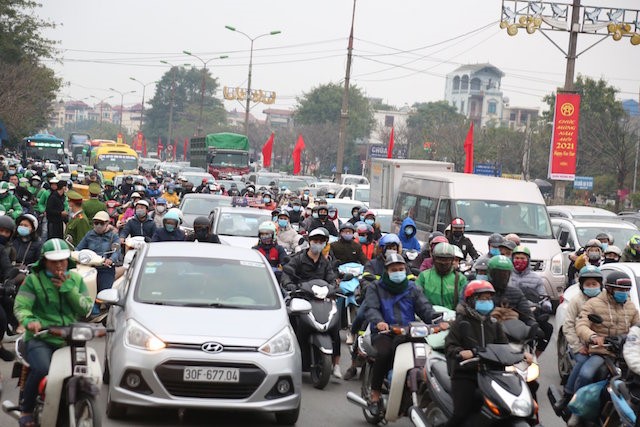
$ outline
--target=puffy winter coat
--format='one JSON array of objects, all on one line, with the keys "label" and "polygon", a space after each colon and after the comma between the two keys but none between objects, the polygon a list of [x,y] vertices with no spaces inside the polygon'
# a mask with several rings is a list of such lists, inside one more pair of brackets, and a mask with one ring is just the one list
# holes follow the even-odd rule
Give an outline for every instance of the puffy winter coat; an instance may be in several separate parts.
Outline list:
[{"label": "puffy winter coat", "polygon": [[636,325],[631,328],[627,337],[625,344],[623,348],[623,355],[626,362],[630,370],[636,374],[636,375],[640,375],[640,325]]},{"label": "puffy winter coat", "polygon": [[[528,266],[524,271],[520,272],[514,270],[511,275],[509,285],[520,289],[529,288],[535,290],[539,296],[549,296],[545,288],[543,279],[539,274],[531,270]],[[544,305],[550,312],[552,308],[550,301],[546,301]]]}]

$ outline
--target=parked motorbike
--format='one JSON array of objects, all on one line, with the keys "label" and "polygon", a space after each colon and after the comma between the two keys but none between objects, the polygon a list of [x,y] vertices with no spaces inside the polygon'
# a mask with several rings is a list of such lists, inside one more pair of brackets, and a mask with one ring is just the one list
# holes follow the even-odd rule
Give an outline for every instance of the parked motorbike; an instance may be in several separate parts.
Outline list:
[{"label": "parked motorbike", "polygon": [[326,281],[319,279],[315,279],[300,284],[299,289],[289,294],[289,302],[296,298],[303,298],[310,302],[312,309],[308,313],[296,315],[292,313],[292,323],[302,352],[302,372],[310,372],[313,386],[318,389],[323,389],[330,380],[332,368],[333,344],[331,337],[339,326],[339,313],[335,299],[337,295]]},{"label": "parked motorbike", "polygon": [[371,336],[369,328],[363,337],[359,338],[359,351],[366,355],[367,360],[363,370],[361,391],[360,395],[353,392],[347,392],[347,398],[349,402],[361,407],[365,418],[368,423],[376,425],[382,422],[393,422],[404,416],[408,416],[415,426],[425,427],[429,425],[422,409],[422,402],[421,391],[424,387],[425,380],[424,375],[428,346],[425,340],[430,334],[441,332],[441,327],[434,325],[427,325],[421,322],[413,322],[408,326],[391,326],[387,333],[395,335],[399,343],[396,347],[392,370],[388,374],[383,384],[381,397],[382,409],[378,414],[373,414],[369,409],[369,404],[371,393],[371,384],[376,351],[371,342]]},{"label": "parked motorbike", "polygon": [[[53,326],[38,332],[36,336],[48,334],[64,338],[68,345],[57,349],[53,354],[48,375],[41,381],[35,409],[33,414],[37,427],[71,426],[99,426],[101,422],[101,412],[97,403],[97,399],[102,383],[102,371],[97,353],[93,348],[87,346],[87,342],[94,338],[106,335],[105,327],[84,323],[76,323],[69,326]],[[29,370],[29,366],[25,359],[25,343],[21,337],[16,343],[17,360],[14,366],[12,378],[17,378],[21,397]],[[21,415],[19,405],[7,400],[2,403],[2,410],[17,420]]]}]

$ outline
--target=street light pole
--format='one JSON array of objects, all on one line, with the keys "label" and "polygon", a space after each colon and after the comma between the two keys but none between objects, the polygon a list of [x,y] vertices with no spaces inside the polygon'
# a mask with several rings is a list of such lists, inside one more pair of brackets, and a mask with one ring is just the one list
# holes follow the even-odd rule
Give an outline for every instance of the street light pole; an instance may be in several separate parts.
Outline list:
[{"label": "street light pole", "polygon": [[138,83],[142,86],[143,89],[142,94],[142,107],[140,115],[139,126],[139,130],[141,133],[144,113],[145,98],[145,94],[146,86],[150,85],[151,84],[157,83],[157,81],[150,82],[148,83],[144,83],[137,79],[133,77],[130,77],[130,80],[134,81]]},{"label": "street light pole", "polygon": [[201,90],[201,95],[199,117],[198,124],[196,130],[195,135],[200,136],[203,130],[202,125],[203,109],[204,99],[204,95],[206,88],[206,76],[207,64],[213,60],[218,59],[224,59],[229,57],[227,55],[223,55],[216,57],[210,59],[206,61],[189,51],[183,50],[184,54],[191,56],[201,61],[203,65],[202,75]]},{"label": "street light pole", "polygon": [[276,30],[253,37],[239,30],[232,26],[225,26],[228,30],[233,31],[239,33],[243,35],[250,40],[250,57],[248,73],[247,84],[246,98],[245,111],[245,121],[244,125],[245,131],[245,135],[248,136],[248,130],[249,118],[251,95],[252,66],[252,61],[254,41],[262,37],[272,35],[276,35],[281,33],[282,31]]},{"label": "street light pole", "polygon": [[120,94],[121,98],[120,113],[119,133],[122,133],[123,111],[123,101],[124,95],[133,93],[137,92],[134,90],[125,92],[119,91],[113,88],[109,88],[109,90],[114,92]]}]

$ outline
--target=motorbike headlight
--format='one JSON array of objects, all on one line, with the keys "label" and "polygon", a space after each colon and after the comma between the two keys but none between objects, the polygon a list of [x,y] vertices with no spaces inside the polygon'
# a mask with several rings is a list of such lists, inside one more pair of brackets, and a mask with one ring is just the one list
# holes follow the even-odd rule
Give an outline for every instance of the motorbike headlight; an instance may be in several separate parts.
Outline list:
[{"label": "motorbike headlight", "polygon": [[423,325],[419,326],[411,326],[410,330],[410,334],[411,338],[418,338],[425,337],[429,335],[429,329],[426,325]]},{"label": "motorbike headlight", "polygon": [[135,348],[150,351],[157,351],[165,348],[166,344],[152,333],[131,318],[127,323],[125,334],[125,345]]},{"label": "motorbike headlight", "polygon": [[563,275],[563,260],[562,253],[560,252],[553,257],[551,261],[551,273],[554,275]]},{"label": "motorbike headlight", "polygon": [[531,363],[528,368],[527,370],[526,381],[529,382],[535,381],[539,376],[540,371],[539,369],[539,365],[536,363]]},{"label": "motorbike headlight", "polygon": [[532,411],[532,405],[530,401],[523,399],[516,399],[513,403],[511,407],[511,411],[513,415],[520,417],[527,417],[531,415]]},{"label": "motorbike headlight", "polygon": [[72,341],[88,341],[92,339],[94,335],[91,327],[73,327],[71,333],[71,337]]},{"label": "motorbike headlight", "polygon": [[294,335],[290,326],[287,326],[271,338],[258,349],[261,353],[271,356],[278,356],[288,354],[294,352]]}]

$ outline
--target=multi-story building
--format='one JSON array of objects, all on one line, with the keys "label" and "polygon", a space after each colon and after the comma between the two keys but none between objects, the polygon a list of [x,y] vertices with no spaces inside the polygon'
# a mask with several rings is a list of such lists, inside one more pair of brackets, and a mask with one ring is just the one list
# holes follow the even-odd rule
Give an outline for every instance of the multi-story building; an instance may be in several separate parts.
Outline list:
[{"label": "multi-story building", "polygon": [[374,116],[375,124],[369,139],[369,144],[388,144],[388,136],[392,127],[395,128],[395,133],[397,134],[399,130],[406,128],[406,123],[409,116],[412,111],[408,105],[406,105],[398,110],[374,110]]},{"label": "multi-story building", "polygon": [[529,126],[535,125],[538,119],[539,113],[539,108],[508,106],[508,98],[504,98],[505,102],[503,113],[502,125],[516,131],[523,131]]},{"label": "multi-story building", "polygon": [[272,130],[280,128],[287,128],[291,129],[294,125],[293,116],[294,118],[294,112],[295,111],[291,110],[269,108],[262,111],[265,115],[265,124]]},{"label": "multi-story building", "polygon": [[118,124],[122,123],[122,127],[123,131],[129,134],[133,134],[137,133],[140,128],[140,119],[142,112],[142,104],[138,103],[130,107],[124,107],[121,112],[120,106],[113,107],[113,123]]}]

